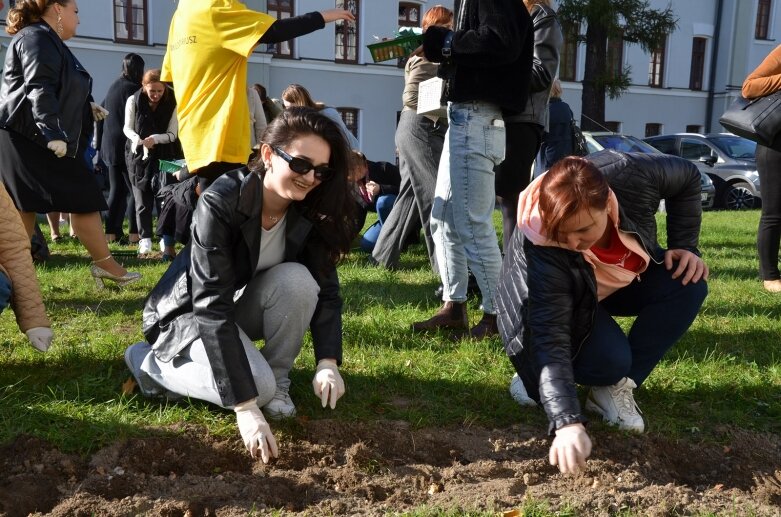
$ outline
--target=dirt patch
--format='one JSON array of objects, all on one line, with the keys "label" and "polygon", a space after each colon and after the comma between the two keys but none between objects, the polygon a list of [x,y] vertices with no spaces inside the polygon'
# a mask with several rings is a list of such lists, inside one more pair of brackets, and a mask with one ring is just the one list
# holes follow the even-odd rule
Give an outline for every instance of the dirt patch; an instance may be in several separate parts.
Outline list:
[{"label": "dirt patch", "polygon": [[676,441],[653,435],[631,436],[601,428],[593,431],[594,449],[587,471],[575,477],[564,477],[547,464],[548,441],[535,430],[518,426],[496,430],[473,427],[461,429],[412,429],[407,423],[383,421],[371,424],[302,419],[280,441],[281,458],[269,465],[252,461],[244,452],[239,438],[214,437],[201,428],[177,429],[177,434],[119,441],[86,458],[65,454],[39,439],[23,436],[0,449],[0,516],[16,517],[35,513],[58,516],[121,516],[143,514],[167,516],[241,516],[273,510],[333,515],[378,515],[421,507],[504,510],[520,507],[526,497],[549,501],[552,511],[566,504],[583,515],[612,515],[628,508],[642,515],[688,515],[706,512],[781,516],[781,438],[729,428],[717,429],[718,445]]}]

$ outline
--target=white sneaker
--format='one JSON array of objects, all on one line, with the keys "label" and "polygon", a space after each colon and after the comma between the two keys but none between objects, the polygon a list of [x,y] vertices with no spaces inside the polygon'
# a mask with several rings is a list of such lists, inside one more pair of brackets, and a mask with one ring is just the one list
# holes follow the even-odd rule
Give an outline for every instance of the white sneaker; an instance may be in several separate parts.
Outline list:
[{"label": "white sneaker", "polygon": [[152,252],[152,243],[151,238],[143,238],[139,240],[138,254],[141,255],[148,254]]},{"label": "white sneaker", "polygon": [[296,414],[296,409],[294,403],[290,397],[287,389],[282,389],[278,385],[275,394],[271,401],[262,408],[263,411],[269,419],[277,420],[287,418],[293,418]]},{"label": "white sneaker", "polygon": [[628,377],[624,377],[616,385],[600,387],[592,387],[586,401],[585,408],[590,411],[600,414],[606,422],[612,425],[617,425],[620,429],[640,433],[644,432],[644,423],[638,407],[633,397],[633,389],[637,387],[634,381]]},{"label": "white sneaker", "polygon": [[524,385],[517,373],[515,373],[512,377],[509,390],[512,397],[520,406],[535,406],[538,404],[533,399],[529,397]]}]

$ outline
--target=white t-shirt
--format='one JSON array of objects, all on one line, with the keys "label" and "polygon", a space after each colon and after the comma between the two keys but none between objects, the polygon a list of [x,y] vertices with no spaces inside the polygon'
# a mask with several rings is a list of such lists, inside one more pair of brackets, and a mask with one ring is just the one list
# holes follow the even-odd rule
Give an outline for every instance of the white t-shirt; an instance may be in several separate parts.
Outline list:
[{"label": "white t-shirt", "polygon": [[284,261],[286,228],[286,213],[272,228],[268,230],[261,228],[262,232],[260,243],[260,252],[256,272],[261,272],[283,262]]}]

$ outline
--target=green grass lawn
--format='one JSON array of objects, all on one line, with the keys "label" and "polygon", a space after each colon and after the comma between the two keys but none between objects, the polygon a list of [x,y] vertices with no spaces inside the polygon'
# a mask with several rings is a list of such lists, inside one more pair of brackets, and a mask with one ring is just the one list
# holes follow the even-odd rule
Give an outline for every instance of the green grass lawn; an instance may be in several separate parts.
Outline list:
[{"label": "green grass lawn", "polygon": [[[68,451],[87,453],[119,438],[147,434],[150,426],[164,426],[185,420],[208,427],[215,434],[236,433],[233,415],[202,402],[168,404],[121,394],[121,384],[130,376],[121,357],[126,346],[142,339],[140,327],[142,302],[167,265],[150,260],[122,259],[129,268],[143,272],[144,280],[124,290],[97,290],[90,276],[85,250],[75,243],[52,245],[53,257],[37,269],[56,339],[49,354],[37,353],[18,330],[10,309],[0,316],[0,444],[22,433],[40,436]],[[520,421],[546,431],[544,412],[519,409],[506,392],[512,369],[498,339],[486,342],[450,341],[444,335],[418,336],[410,332],[409,323],[429,316],[442,303],[432,295],[438,280],[431,274],[423,245],[416,245],[403,256],[403,269],[391,272],[371,265],[362,253],[356,251],[339,267],[344,299],[344,376],[348,390],[335,411],[321,409],[310,385],[314,364],[309,337],[292,373],[292,395],[302,416],[355,420],[402,419],[416,426],[468,425],[501,426]],[[653,433],[708,440],[716,426],[727,424],[754,430],[781,432],[781,296],[764,291],[758,279],[755,245],[758,211],[705,213],[700,249],[711,269],[710,294],[692,328],[660,364],[636,396]],[[474,324],[481,317],[476,300],[470,301],[470,318]]]}]

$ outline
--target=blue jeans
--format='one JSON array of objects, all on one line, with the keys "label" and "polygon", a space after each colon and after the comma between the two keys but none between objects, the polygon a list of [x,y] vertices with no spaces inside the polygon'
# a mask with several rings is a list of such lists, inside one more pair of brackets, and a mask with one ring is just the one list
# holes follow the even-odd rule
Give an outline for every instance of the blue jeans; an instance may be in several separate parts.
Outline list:
[{"label": "blue jeans", "polygon": [[383,225],[387,219],[391,211],[397,197],[394,193],[378,197],[376,203],[376,211],[378,215],[378,220],[364,232],[361,238],[360,245],[361,249],[368,253],[372,252],[377,242]]},{"label": "blue jeans", "polygon": [[3,272],[0,272],[0,314],[10,304],[12,292],[12,288],[10,280]]},{"label": "blue jeans", "polygon": [[490,103],[474,101],[449,104],[448,111],[449,125],[440,161],[431,218],[431,230],[436,249],[436,256],[444,289],[443,301],[465,302],[467,297],[468,270],[472,271],[481,290],[483,310],[489,314],[495,314],[494,300],[501,262],[501,256],[492,217],[495,203],[494,168],[503,161],[505,149],[505,133],[500,107]]},{"label": "blue jeans", "polygon": [[[624,377],[630,377],[638,386],[642,384],[664,355],[686,332],[694,320],[708,292],[707,283],[703,280],[683,286],[680,279],[672,279],[671,274],[664,266],[651,262],[647,270],[641,274],[640,279],[610,295],[599,303],[592,332],[583,344],[573,363],[575,381],[579,384],[591,386],[606,386],[615,384]],[[627,336],[612,316],[637,316]]]}]

